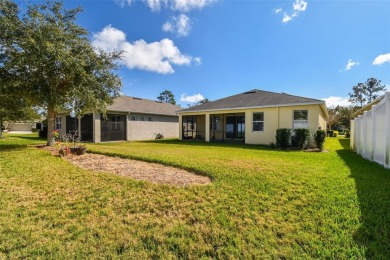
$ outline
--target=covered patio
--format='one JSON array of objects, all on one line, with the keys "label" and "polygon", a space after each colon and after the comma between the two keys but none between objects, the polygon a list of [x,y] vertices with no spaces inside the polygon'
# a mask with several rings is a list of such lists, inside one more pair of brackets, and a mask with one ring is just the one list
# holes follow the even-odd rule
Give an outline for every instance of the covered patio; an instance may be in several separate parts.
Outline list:
[{"label": "covered patio", "polygon": [[233,141],[244,142],[245,138],[245,113],[227,113],[225,114],[208,114],[180,115],[180,140],[188,140],[190,139],[194,140],[205,140],[206,142],[213,141]]}]

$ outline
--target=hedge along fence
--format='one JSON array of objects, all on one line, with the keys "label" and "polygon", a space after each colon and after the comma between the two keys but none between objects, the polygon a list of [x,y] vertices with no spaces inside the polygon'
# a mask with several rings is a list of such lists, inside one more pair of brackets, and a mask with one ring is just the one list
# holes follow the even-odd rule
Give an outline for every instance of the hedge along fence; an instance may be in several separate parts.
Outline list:
[{"label": "hedge along fence", "polygon": [[376,162],[383,165],[387,168],[390,168],[390,92],[386,92],[382,100],[375,105],[372,105],[370,110],[364,111],[363,115],[359,115],[358,117],[351,121],[351,148],[356,152],[365,158]]}]

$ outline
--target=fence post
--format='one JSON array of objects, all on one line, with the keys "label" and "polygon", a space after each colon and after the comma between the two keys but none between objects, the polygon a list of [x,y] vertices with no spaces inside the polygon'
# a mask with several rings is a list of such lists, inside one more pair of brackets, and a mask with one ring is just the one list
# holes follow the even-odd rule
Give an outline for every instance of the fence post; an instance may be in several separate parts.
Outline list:
[{"label": "fence post", "polygon": [[355,121],[353,118],[350,123],[350,148],[353,150],[355,150],[355,132],[356,130],[355,125]]},{"label": "fence post", "polygon": [[367,118],[368,112],[366,111],[364,111],[363,116],[363,145],[362,156],[365,158],[367,158],[367,138],[368,140],[367,133]]},{"label": "fence post", "polygon": [[376,105],[373,105],[371,109],[372,123],[372,140],[371,138],[372,146],[372,150],[370,159],[373,160],[374,160],[375,156],[375,151],[376,129],[376,112],[377,114],[375,107],[376,109]]},{"label": "fence post", "polygon": [[386,168],[390,168],[390,92],[386,92],[385,95],[384,99],[385,99],[386,114],[385,119],[385,140],[386,144],[385,153],[385,160],[384,164]]}]

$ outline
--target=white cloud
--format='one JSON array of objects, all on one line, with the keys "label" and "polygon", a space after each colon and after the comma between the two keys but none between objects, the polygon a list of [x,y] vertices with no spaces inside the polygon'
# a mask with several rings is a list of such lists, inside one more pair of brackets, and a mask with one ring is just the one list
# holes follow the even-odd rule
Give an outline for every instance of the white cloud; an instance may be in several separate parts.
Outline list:
[{"label": "white cloud", "polygon": [[347,64],[346,65],[345,69],[344,69],[345,71],[349,70],[353,67],[359,65],[359,62],[355,62],[351,60],[353,59],[349,59]]},{"label": "white cloud", "polygon": [[172,3],[171,8],[174,10],[185,12],[187,12],[193,9],[201,9],[208,5],[212,4],[217,0],[173,0]]},{"label": "white cloud", "polygon": [[217,1],[218,0],[144,0],[144,1],[149,8],[153,11],[159,11],[164,7],[169,8],[175,11],[188,12],[194,9],[201,9],[208,5],[209,5]]},{"label": "white cloud", "polygon": [[286,23],[292,20],[292,17],[288,15],[285,13],[284,12],[284,16],[282,20],[283,23]]},{"label": "white cloud", "polygon": [[201,57],[196,57],[193,59],[196,65],[201,65],[202,64],[202,60]]},{"label": "white cloud", "polygon": [[[284,12],[282,20],[282,23],[287,23],[293,20],[293,18],[298,17],[300,13],[306,11],[307,7],[307,2],[303,0],[295,0],[294,4],[293,2],[292,10],[289,12]],[[283,10],[280,8],[278,9],[276,9],[275,12],[277,14],[281,12]]]},{"label": "white cloud", "polygon": [[145,0],[146,5],[153,11],[157,12],[160,11],[161,7],[161,5],[166,5],[168,1],[166,0]]},{"label": "white cloud", "polygon": [[389,62],[390,64],[390,53],[386,53],[388,54],[383,54],[376,57],[373,62],[372,65],[381,65],[387,62]]},{"label": "white cloud", "polygon": [[191,96],[187,96],[187,94],[181,94],[180,102],[181,101],[183,102],[196,103],[205,99],[204,96],[199,93],[197,94],[195,94]]},{"label": "white cloud", "polygon": [[127,5],[125,4],[130,5],[131,5],[132,1],[133,0],[114,0],[116,4],[117,3],[120,7],[123,7]]},{"label": "white cloud", "polygon": [[306,10],[307,6],[307,2],[306,2],[303,0],[297,0],[293,3],[293,7],[294,11],[297,11],[302,12]]},{"label": "white cloud", "polygon": [[189,17],[183,14],[178,15],[180,16],[175,17],[171,17],[170,21],[165,22],[162,27],[163,31],[170,32],[177,34],[177,36],[183,36],[183,37],[188,35],[191,29],[191,25]]},{"label": "white cloud", "polygon": [[179,65],[177,66],[188,65],[195,61],[196,64],[198,58],[192,58],[191,56],[183,54],[180,51],[170,39],[162,39],[161,41],[148,43],[141,39],[134,42],[127,42],[125,33],[118,29],[112,27],[108,25],[100,32],[93,34],[92,45],[96,47],[108,52],[117,51],[123,51],[123,59],[121,62],[130,69],[137,69],[150,71],[165,74],[174,73],[173,65]]},{"label": "white cloud", "polygon": [[348,100],[348,98],[345,98],[337,96],[329,96],[331,97],[321,99],[325,101],[328,108],[339,106],[349,106],[351,104]]}]

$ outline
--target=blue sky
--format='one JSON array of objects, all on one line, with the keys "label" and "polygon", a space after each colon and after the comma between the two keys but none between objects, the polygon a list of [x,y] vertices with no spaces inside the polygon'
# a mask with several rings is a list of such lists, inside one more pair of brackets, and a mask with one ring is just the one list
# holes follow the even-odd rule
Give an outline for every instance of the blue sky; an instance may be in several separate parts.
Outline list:
[{"label": "blue sky", "polygon": [[85,10],[78,16],[78,23],[89,31],[93,44],[108,51],[117,49],[126,51],[122,67],[118,72],[123,80],[123,93],[132,96],[154,99],[163,91],[167,89],[173,92],[179,104],[185,108],[188,104],[203,97],[213,100],[256,88],[276,92],[280,92],[320,99],[327,99],[328,104],[343,104],[353,86],[372,77],[379,79],[390,89],[390,1],[360,0],[329,1],[299,0],[268,1],[196,0],[89,0],[79,1],[64,1],[67,8],[81,6]]}]

